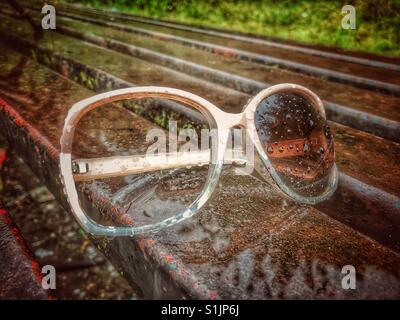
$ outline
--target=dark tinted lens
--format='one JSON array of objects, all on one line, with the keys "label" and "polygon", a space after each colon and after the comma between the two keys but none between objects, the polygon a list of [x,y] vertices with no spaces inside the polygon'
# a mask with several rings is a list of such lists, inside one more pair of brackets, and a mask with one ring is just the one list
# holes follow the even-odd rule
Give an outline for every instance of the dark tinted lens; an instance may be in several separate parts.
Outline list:
[{"label": "dark tinted lens", "polygon": [[322,195],[327,190],[334,163],[334,155],[333,138],[326,120],[318,111],[309,98],[296,93],[277,93],[263,100],[256,109],[255,122],[257,132],[264,150],[277,174],[288,187],[297,194],[306,197],[316,197]]}]

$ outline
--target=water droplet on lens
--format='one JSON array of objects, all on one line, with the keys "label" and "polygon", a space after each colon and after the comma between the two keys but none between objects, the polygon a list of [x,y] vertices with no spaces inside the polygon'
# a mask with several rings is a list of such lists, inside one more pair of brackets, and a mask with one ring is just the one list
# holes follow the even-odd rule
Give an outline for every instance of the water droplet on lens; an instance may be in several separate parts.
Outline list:
[{"label": "water droplet on lens", "polygon": [[261,129],[257,132],[263,144],[272,166],[276,169],[278,175],[292,191],[306,197],[321,194],[329,184],[329,176],[334,161],[333,156],[333,148],[330,143],[332,136],[325,118],[319,115],[316,105],[306,97],[300,94],[284,92],[270,96],[259,105],[258,109],[260,116],[255,117],[256,127]]}]

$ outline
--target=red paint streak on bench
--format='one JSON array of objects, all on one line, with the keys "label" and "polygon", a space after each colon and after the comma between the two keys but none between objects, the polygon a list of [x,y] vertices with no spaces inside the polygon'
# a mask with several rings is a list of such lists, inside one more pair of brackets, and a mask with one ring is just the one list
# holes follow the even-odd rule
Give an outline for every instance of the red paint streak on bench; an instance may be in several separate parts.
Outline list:
[{"label": "red paint streak on bench", "polygon": [[48,150],[46,150],[49,155],[53,158],[58,161],[59,159],[59,152],[40,132],[34,128],[28,123],[26,121],[15,109],[4,100],[0,98],[0,111],[6,114],[8,118],[12,120],[14,124],[28,132],[29,136],[36,142],[40,145],[44,146]]}]

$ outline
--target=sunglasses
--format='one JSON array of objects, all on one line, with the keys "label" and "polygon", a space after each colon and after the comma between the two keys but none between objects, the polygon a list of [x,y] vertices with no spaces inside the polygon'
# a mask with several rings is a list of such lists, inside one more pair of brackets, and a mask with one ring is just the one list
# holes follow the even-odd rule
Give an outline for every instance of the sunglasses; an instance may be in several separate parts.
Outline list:
[{"label": "sunglasses", "polygon": [[[293,84],[279,84],[263,90],[249,100],[241,113],[234,114],[225,112],[203,98],[185,91],[164,87],[138,87],[115,90],[85,99],[73,105],[66,117],[61,139],[60,167],[62,185],[73,214],[84,230],[95,235],[124,236],[157,231],[176,224],[195,215],[209,200],[220,179],[228,180],[232,172],[256,175],[285,196],[298,202],[308,204],[316,204],[329,198],[337,188],[338,173],[334,158],[334,145],[321,99],[305,87]],[[232,147],[233,133],[239,129],[240,141],[246,140],[246,146]],[[92,207],[91,202],[96,203],[97,207]]]}]

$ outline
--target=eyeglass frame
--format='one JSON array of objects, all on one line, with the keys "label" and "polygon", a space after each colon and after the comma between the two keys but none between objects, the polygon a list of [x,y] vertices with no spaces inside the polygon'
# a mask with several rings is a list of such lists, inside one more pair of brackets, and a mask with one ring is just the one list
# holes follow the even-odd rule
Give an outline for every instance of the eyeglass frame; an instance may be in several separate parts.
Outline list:
[{"label": "eyeglass frame", "polygon": [[[76,219],[82,228],[93,235],[106,236],[132,236],[138,234],[158,231],[181,222],[195,215],[205,204],[210,198],[218,182],[224,163],[224,158],[231,128],[240,127],[245,129],[256,149],[258,155],[270,175],[262,175],[267,183],[274,187],[286,196],[298,202],[313,205],[329,198],[335,192],[338,182],[338,172],[335,161],[331,169],[327,190],[322,195],[307,197],[297,194],[286,185],[275,170],[261,144],[254,121],[257,108],[262,101],[270,96],[281,92],[288,93],[296,93],[308,98],[321,116],[326,120],[325,110],[321,101],[317,95],[307,88],[296,84],[284,83],[266,88],[250,99],[241,112],[236,114],[226,112],[220,109],[205,99],[189,92],[173,88],[153,86],[144,86],[119,89],[103,93],[87,98],[76,103],[71,107],[66,117],[60,141],[61,148],[60,155],[60,163],[61,182],[69,204]],[[216,152],[212,152],[206,185],[191,205],[182,212],[159,222],[142,226],[105,226],[97,223],[86,214],[80,205],[73,172],[72,145],[75,127],[84,114],[100,106],[117,101],[145,98],[162,98],[184,103],[192,107],[206,117],[208,124],[216,128]]]}]

